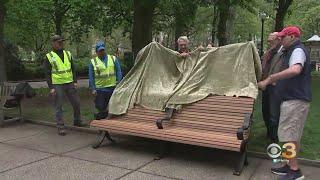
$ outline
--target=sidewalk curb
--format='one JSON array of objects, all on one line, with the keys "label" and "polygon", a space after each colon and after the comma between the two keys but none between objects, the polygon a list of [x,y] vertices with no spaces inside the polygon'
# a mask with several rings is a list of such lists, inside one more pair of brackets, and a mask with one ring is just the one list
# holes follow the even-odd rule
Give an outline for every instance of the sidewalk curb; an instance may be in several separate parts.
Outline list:
[{"label": "sidewalk curb", "polygon": [[[88,127],[78,127],[66,125],[66,129],[82,132],[93,134],[98,134],[98,130],[95,130]],[[303,158],[298,158],[299,162],[304,165],[315,167],[319,167],[320,169],[320,161],[316,160],[312,160]],[[248,156],[262,159],[271,160],[266,153],[257,152],[253,151],[248,151]],[[25,120],[25,122],[41,125],[53,127],[56,127],[56,124],[52,122],[40,121],[29,120]]]},{"label": "sidewalk curb", "polygon": [[[98,130],[93,129],[88,127],[79,127],[67,125],[65,125],[65,128],[70,130],[82,132],[92,134],[98,134]],[[56,127],[56,123],[44,121],[37,121],[24,119],[26,120],[24,121],[28,123],[42,125],[52,127]]]}]

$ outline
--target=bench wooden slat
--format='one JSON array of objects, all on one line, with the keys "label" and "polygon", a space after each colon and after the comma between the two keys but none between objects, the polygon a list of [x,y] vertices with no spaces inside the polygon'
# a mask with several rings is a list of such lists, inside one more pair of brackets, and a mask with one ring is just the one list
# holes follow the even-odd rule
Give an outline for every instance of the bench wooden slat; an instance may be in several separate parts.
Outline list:
[{"label": "bench wooden slat", "polygon": [[196,114],[192,114],[178,113],[173,116],[174,120],[175,119],[179,118],[189,120],[199,121],[204,122],[212,122],[221,123],[242,124],[243,122],[243,117],[239,117],[238,119],[232,118],[232,116],[212,116],[210,117],[202,115]]},{"label": "bench wooden slat", "polygon": [[183,112],[179,112],[174,114],[174,116],[189,117],[193,118],[196,117],[200,119],[210,119],[208,120],[214,119],[212,120],[219,119],[228,119],[238,121],[243,121],[243,115],[239,116],[234,116],[226,114],[214,114],[198,113],[194,112],[190,113],[185,111]]},{"label": "bench wooden slat", "polygon": [[[230,144],[230,146],[236,146],[242,143],[238,140],[237,139],[236,137],[226,136],[222,134],[212,133],[208,134],[207,132],[199,132],[191,131],[187,129],[183,128],[179,128],[173,127],[175,128],[170,128],[164,129],[158,132],[158,134],[162,134],[168,136],[173,136],[186,137],[192,139],[196,139],[202,142],[215,142],[219,143]],[[142,132],[140,133],[148,132],[152,133],[157,129],[153,129],[153,126],[148,125],[141,123],[120,122],[112,120],[108,122],[103,124],[104,125],[108,125],[109,128],[113,128],[111,127],[117,128],[126,127],[126,129],[134,129],[140,131]]]},{"label": "bench wooden slat", "polygon": [[244,117],[244,114],[248,113],[252,113],[249,111],[235,111],[233,112],[229,111],[225,111],[222,109],[213,109],[210,111],[198,109],[191,109],[191,108],[182,113],[186,113],[191,114],[197,113],[201,115],[201,114],[205,114],[206,113],[210,115],[218,114],[221,115],[229,115],[233,116]]},{"label": "bench wooden slat", "polygon": [[[173,120],[169,122],[164,122],[163,124],[165,128],[171,127],[171,126],[187,128],[193,129],[194,128],[199,130],[212,131],[216,131],[230,133],[234,134],[236,137],[235,133],[236,131],[240,126],[241,125],[232,126],[234,127],[224,125],[216,124],[218,125],[210,124],[190,123],[184,123],[180,121],[178,122],[174,120]],[[120,121],[133,122],[142,122],[146,124],[148,123],[142,119],[137,119],[126,117],[120,119]],[[148,124],[150,124],[153,126],[155,126],[155,121],[149,121]]]},{"label": "bench wooden slat", "polygon": [[[206,132],[205,134],[197,132],[195,133],[185,129],[181,129],[176,128],[172,129],[168,129],[158,132],[157,136],[163,136],[169,138],[166,140],[169,140],[173,138],[178,138],[182,140],[195,140],[198,142],[208,144],[213,144],[222,146],[233,147],[238,147],[241,145],[241,141],[240,141],[235,138],[230,138],[229,136],[225,136],[209,134],[209,136]],[[101,126],[107,126],[105,127],[111,130],[111,129],[115,129],[120,130],[124,127],[126,127],[126,131],[130,130],[137,131],[141,131],[135,133],[139,134],[146,134],[150,133],[149,135],[155,134],[152,131],[157,129],[156,128],[154,129],[153,130],[154,126],[149,126],[144,124],[128,123],[110,120],[102,124],[99,124],[99,128]],[[190,137],[190,134],[194,136]],[[93,126],[94,128],[94,123]]]},{"label": "bench wooden slat", "polygon": [[121,129],[110,129],[110,132],[117,133],[117,134],[130,135],[135,136],[148,138],[160,140],[173,142],[187,144],[199,146],[213,148],[222,149],[226,150],[239,152],[239,149],[241,148],[236,147],[236,148],[224,146],[222,146],[214,144],[208,144],[196,142],[194,141],[182,140],[172,137],[174,138],[169,139],[165,137],[159,136],[152,134],[151,135],[147,134],[138,134],[134,131],[124,131]]},{"label": "bench wooden slat", "polygon": [[[186,122],[196,123],[199,122],[200,124],[207,123],[208,126],[210,123],[217,124],[236,125],[239,127],[241,126],[243,122],[243,118],[241,119],[228,119],[214,118],[208,119],[210,118],[199,118],[196,116],[185,116],[182,112],[181,114],[177,114],[173,116],[172,121],[176,122],[180,122],[179,120],[181,119]],[[121,117],[119,118],[124,118],[131,119],[129,118],[135,119],[139,119],[139,117],[142,121],[146,120],[150,121],[155,122],[156,119],[164,117],[165,116],[157,116],[159,117],[149,115],[133,114],[126,114],[128,115],[124,115]]]},{"label": "bench wooden slat", "polygon": [[213,110],[221,110],[229,112],[244,112],[251,111],[252,109],[252,107],[243,107],[227,106],[217,105],[203,106],[191,105],[189,106],[185,106],[184,109],[185,110],[191,109],[212,111]]}]

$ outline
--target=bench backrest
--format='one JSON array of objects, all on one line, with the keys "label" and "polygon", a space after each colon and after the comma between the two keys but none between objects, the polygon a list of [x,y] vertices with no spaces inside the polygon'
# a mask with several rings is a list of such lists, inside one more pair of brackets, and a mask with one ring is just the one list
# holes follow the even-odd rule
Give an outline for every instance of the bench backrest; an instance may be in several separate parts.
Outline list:
[{"label": "bench backrest", "polygon": [[169,127],[172,125],[177,126],[196,129],[202,131],[212,131],[224,133],[230,133],[236,136],[237,129],[243,126],[246,114],[252,115],[253,109],[254,99],[250,98],[238,97],[216,96],[211,96],[192,104],[184,106],[180,112],[174,114],[172,120],[166,125]]},{"label": "bench backrest", "polygon": [[158,119],[163,118],[166,114],[165,112],[152,110],[144,108],[140,106],[136,106],[132,109],[128,110],[128,112],[119,118],[123,119],[127,119],[131,121],[137,121],[149,123],[155,126],[155,121]]},{"label": "bench backrest", "polygon": [[1,101],[0,106],[1,106],[0,108],[2,107],[8,97],[14,92],[15,86],[6,82],[4,82],[0,84],[0,103]]},{"label": "bench backrest", "polygon": [[0,84],[0,95],[1,97],[5,97],[10,96],[13,92],[15,88],[15,86],[6,82],[4,82]]},{"label": "bench backrest", "polygon": [[[201,131],[211,131],[225,133],[229,133],[235,136],[238,129],[243,126],[246,114],[252,115],[253,110],[254,100],[253,98],[239,97],[217,96],[211,96],[202,100],[185,106],[179,111],[174,113],[170,121],[163,121],[163,125],[165,129],[172,127],[190,128]],[[118,118],[125,119],[132,121],[142,122],[149,123],[155,126],[155,120],[162,118],[167,114],[164,112],[146,109],[139,106],[135,106],[135,108],[131,109],[124,115]]]}]

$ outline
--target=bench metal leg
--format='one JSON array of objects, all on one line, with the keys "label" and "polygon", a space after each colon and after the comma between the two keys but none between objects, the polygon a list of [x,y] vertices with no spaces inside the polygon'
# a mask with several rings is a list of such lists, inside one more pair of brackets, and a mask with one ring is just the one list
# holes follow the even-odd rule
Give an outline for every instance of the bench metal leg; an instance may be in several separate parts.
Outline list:
[{"label": "bench metal leg", "polygon": [[157,153],[155,158],[153,159],[155,160],[159,160],[167,156],[170,152],[170,150],[172,146],[170,145],[173,145],[169,142],[161,142],[160,145],[158,153]]},{"label": "bench metal leg", "polygon": [[101,131],[98,139],[99,139],[97,143],[93,145],[92,144],[92,148],[96,149],[100,147],[106,138],[113,143],[115,143],[115,140],[112,139],[108,131]]},{"label": "bench metal leg", "polygon": [[243,167],[248,165],[247,154],[246,150],[243,150],[245,151],[239,153],[237,159],[234,169],[234,170],[233,174],[239,176],[240,176],[243,169]]}]

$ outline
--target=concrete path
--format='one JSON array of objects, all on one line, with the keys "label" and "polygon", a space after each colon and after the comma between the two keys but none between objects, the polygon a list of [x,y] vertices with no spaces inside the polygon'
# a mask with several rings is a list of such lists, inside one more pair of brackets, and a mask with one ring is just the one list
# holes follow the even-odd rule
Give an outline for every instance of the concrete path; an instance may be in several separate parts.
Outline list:
[{"label": "concrete path", "polygon": [[[249,158],[249,166],[245,168],[241,176],[236,176],[232,175],[232,170],[234,159],[234,154],[230,152],[178,144],[174,144],[171,152],[169,156],[158,161],[154,160],[156,150],[159,143],[153,140],[133,137],[113,135],[117,142],[116,144],[107,144],[96,150],[89,146],[96,141],[97,135],[71,131],[64,137],[58,136],[55,128],[31,124],[23,124],[15,123],[9,124],[0,129],[0,180],[7,180],[89,180],[111,179],[132,180],[147,180],[151,179],[160,180],[178,179],[203,180],[230,180],[234,179],[247,180],[268,180],[277,179],[277,176],[270,173],[271,161],[255,158]],[[319,179],[315,177],[320,177],[320,168],[301,166],[302,169],[307,179]]]}]

